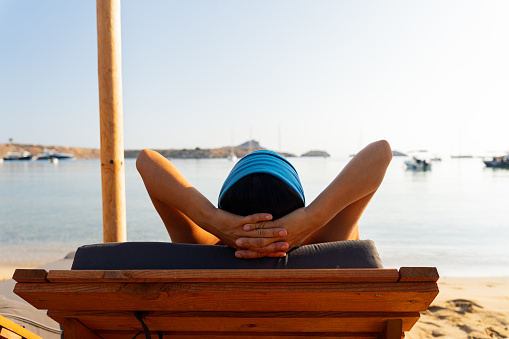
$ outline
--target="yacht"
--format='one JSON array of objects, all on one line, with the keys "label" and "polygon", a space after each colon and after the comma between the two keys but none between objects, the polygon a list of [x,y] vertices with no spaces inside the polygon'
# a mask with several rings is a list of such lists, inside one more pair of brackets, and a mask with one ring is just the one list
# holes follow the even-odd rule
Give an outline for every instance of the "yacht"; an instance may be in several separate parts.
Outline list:
[{"label": "yacht", "polygon": [[43,152],[39,154],[37,160],[47,160],[55,158],[58,159],[74,159],[76,158],[74,154],[66,153],[60,153],[53,150],[44,150]]},{"label": "yacht", "polygon": [[26,151],[22,151],[18,152],[8,152],[6,157],[2,159],[6,161],[21,160],[33,160],[34,157],[30,152]]}]

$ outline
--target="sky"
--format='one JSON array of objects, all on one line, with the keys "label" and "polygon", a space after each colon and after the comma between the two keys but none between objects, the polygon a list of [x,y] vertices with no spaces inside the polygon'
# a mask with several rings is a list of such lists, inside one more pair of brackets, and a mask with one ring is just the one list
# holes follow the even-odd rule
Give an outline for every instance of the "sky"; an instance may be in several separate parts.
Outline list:
[{"label": "sky", "polygon": [[[324,150],[335,156],[349,155],[373,140],[387,139],[395,150],[404,152],[423,149],[444,155],[470,154],[509,151],[509,1],[483,0],[404,1],[274,0],[145,1],[123,0],[122,5],[122,59],[124,142],[126,149],[157,148],[210,148],[236,145],[255,138],[265,148],[299,154],[315,149]],[[100,148],[97,66],[97,41],[95,1],[49,1],[0,0],[0,144],[10,140],[20,143]]]}]

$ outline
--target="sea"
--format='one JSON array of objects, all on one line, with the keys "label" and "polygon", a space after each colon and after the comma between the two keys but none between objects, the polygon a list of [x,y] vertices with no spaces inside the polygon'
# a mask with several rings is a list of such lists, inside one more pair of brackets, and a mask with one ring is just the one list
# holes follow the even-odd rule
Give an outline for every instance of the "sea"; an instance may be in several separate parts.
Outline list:
[{"label": "sea", "polygon": [[[480,158],[446,158],[433,164],[432,169],[426,172],[406,170],[403,157],[394,157],[383,182],[360,221],[360,237],[374,241],[386,269],[408,266],[435,266],[442,277],[472,277],[509,276],[509,170],[486,168]],[[34,266],[59,259],[82,245],[102,242],[102,217],[100,160],[61,161],[56,164],[44,161],[12,161],[0,163],[0,266],[23,267]],[[153,207],[135,167],[135,159],[126,159],[126,191],[127,241],[171,241],[162,222]],[[215,204],[222,183],[234,164],[226,159],[173,159],[172,161],[197,189]],[[350,158],[289,158],[299,172],[308,203],[314,199],[346,165]]]}]

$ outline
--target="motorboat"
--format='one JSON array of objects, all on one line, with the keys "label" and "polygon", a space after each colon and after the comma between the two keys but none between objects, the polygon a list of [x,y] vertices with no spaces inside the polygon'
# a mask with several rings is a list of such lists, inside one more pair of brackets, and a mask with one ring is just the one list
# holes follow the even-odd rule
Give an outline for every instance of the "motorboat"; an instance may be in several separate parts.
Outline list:
[{"label": "motorboat", "polygon": [[39,154],[37,160],[42,160],[59,159],[63,160],[64,159],[74,159],[76,158],[74,154],[66,153],[60,153],[53,150],[44,150],[43,152]]},{"label": "motorboat", "polygon": [[429,160],[421,159],[415,156],[410,159],[404,162],[407,168],[407,169],[412,170],[423,170],[421,171],[431,170],[432,162],[432,160],[428,159]]},{"label": "motorboat", "polygon": [[486,167],[495,168],[509,168],[509,155],[505,155],[507,156],[503,156],[493,157],[493,158],[488,160],[488,159],[483,160],[484,164],[485,162]]},{"label": "motorboat", "polygon": [[8,152],[6,157],[2,159],[6,161],[23,160],[33,160],[34,157],[30,152],[26,151],[22,151],[18,152]]}]

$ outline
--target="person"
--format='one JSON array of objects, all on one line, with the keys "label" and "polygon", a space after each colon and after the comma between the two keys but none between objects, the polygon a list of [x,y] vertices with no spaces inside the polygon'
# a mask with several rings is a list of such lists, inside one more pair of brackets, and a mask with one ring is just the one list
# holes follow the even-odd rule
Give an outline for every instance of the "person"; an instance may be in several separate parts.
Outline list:
[{"label": "person", "polygon": [[364,211],[381,184],[392,158],[392,152],[388,141],[381,140],[369,144],[354,156],[328,186],[307,206],[297,172],[286,159],[272,151],[256,151],[247,155],[238,161],[222,187],[217,208],[193,186],[170,161],[158,153],[150,150],[142,150],[137,158],[136,165],[152,202],[174,243],[207,244],[224,244],[236,249],[235,256],[239,258],[282,257],[292,248],[307,244],[354,239],[359,239],[358,223]]}]

